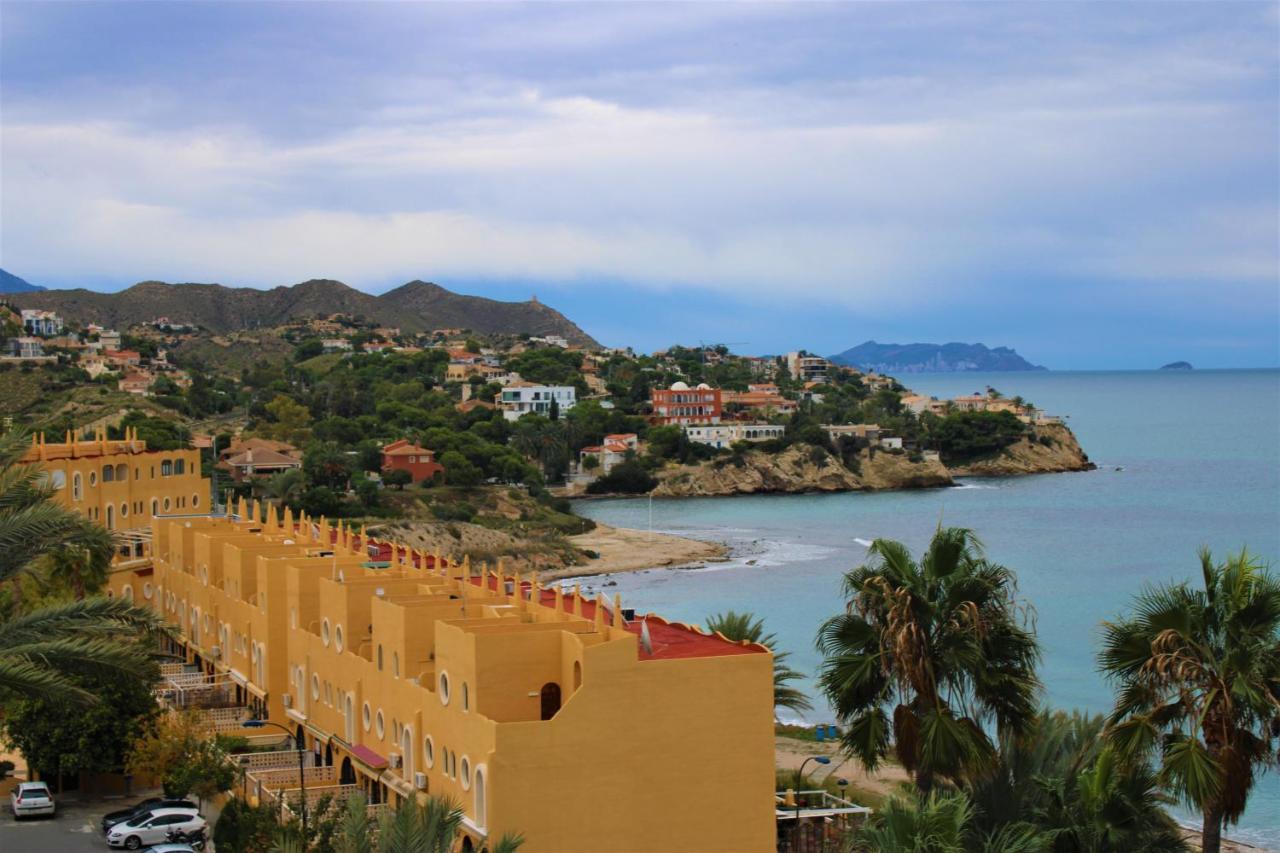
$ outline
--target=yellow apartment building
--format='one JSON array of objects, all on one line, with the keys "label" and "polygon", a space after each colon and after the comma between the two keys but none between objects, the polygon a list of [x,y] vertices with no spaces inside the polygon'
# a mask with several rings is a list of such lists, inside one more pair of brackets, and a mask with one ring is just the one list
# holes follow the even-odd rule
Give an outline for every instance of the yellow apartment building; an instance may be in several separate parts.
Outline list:
[{"label": "yellow apartment building", "polygon": [[150,451],[133,429],[128,429],[123,440],[107,440],[105,430],[98,430],[93,439],[85,440],[69,430],[63,442],[49,444],[43,434],[33,435],[31,447],[20,460],[21,464],[37,465],[45,471],[47,480],[53,486],[57,502],[113,530],[149,534],[152,520],[159,515],[202,514],[210,511],[210,480],[202,477],[199,450]]},{"label": "yellow apartment building", "polygon": [[[462,851],[480,851],[507,830],[524,834],[527,853],[684,851],[742,853],[775,849],[772,659],[768,649],[622,608],[618,599],[591,598],[464,560],[459,564],[321,523],[242,504],[229,517],[155,517],[149,558],[123,564],[111,577],[111,592],[148,604],[175,626],[174,651],[207,682],[231,687],[245,718],[258,715],[285,726],[305,743],[307,802],[327,792],[339,796],[361,789],[373,803],[395,804],[405,798],[444,795],[464,809]],[[296,788],[297,764],[246,781],[247,796],[269,796],[271,786]]]}]

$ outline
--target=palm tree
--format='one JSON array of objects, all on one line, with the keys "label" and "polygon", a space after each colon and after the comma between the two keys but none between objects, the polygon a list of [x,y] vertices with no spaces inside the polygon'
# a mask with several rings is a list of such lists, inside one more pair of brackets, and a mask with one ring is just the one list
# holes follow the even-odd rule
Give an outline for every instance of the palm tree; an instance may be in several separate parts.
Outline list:
[{"label": "palm tree", "polygon": [[1031,826],[1058,853],[1160,853],[1185,849],[1179,828],[1164,808],[1170,801],[1161,794],[1154,772],[1147,764],[1121,762],[1102,737],[1104,721],[1100,715],[1043,711],[1022,737],[1002,736],[997,767],[971,782],[968,791],[976,811],[974,829],[989,834],[1010,826]]},{"label": "palm tree", "polygon": [[1183,801],[1203,813],[1201,846],[1208,853],[1220,850],[1222,825],[1236,822],[1244,810],[1257,770],[1275,762],[1273,739],[1280,730],[1280,585],[1257,559],[1243,551],[1216,565],[1207,549],[1200,550],[1203,590],[1184,583],[1147,588],[1134,599],[1132,616],[1104,625],[1104,642],[1099,664],[1119,689],[1109,722],[1109,738],[1125,760],[1143,761],[1160,746],[1160,780]]},{"label": "palm tree", "polygon": [[70,588],[77,600],[84,600],[89,591],[99,592],[105,584],[109,573],[111,556],[107,554],[77,545],[67,545],[46,555],[45,562],[48,577]]},{"label": "palm tree", "polygon": [[919,564],[902,543],[878,538],[869,548],[869,562],[845,575],[846,612],[824,622],[816,642],[824,657],[819,683],[845,729],[843,747],[872,770],[889,751],[891,733],[898,761],[914,776],[919,791],[928,793],[939,776],[958,782],[993,765],[996,750],[983,726],[991,721],[999,734],[1023,734],[1034,718],[1040,684],[1034,671],[1041,652],[1028,623],[1028,611],[1017,602],[1014,573],[987,560],[971,530],[939,527]]},{"label": "palm tree", "polygon": [[730,611],[709,617],[706,624],[709,630],[718,632],[728,639],[737,642],[744,641],[758,643],[769,648],[773,655],[775,708],[784,708],[800,713],[811,710],[813,706],[805,694],[789,684],[803,678],[803,674],[791,668],[786,662],[791,652],[778,652],[776,634],[765,634],[763,620],[748,612],[740,613]]},{"label": "palm tree", "polygon": [[[367,801],[362,794],[354,794],[348,800],[337,830],[334,849],[338,853],[452,853],[463,818],[463,811],[445,798],[432,796],[424,804],[409,799],[393,811],[382,814],[376,825],[368,818]],[[523,843],[523,837],[508,832],[488,847],[491,853],[515,853]],[[303,845],[295,835],[278,838],[272,853],[302,853]]]},{"label": "palm tree", "polygon": [[[160,625],[155,616],[120,599],[87,598],[67,603],[58,603],[0,615],[0,701],[16,696],[82,703],[95,701],[92,695],[75,684],[74,676],[84,673],[142,678],[151,677],[153,664],[140,641],[144,634]],[[53,490],[43,482],[38,467],[17,464],[27,447],[25,435],[15,432],[0,437],[0,583],[19,584],[45,556],[67,552],[85,552],[95,560],[109,559],[114,544],[111,533],[53,502]]]},{"label": "palm tree", "polygon": [[288,469],[273,476],[267,481],[264,490],[266,496],[277,501],[281,505],[296,504],[307,487],[305,473],[300,469]]}]

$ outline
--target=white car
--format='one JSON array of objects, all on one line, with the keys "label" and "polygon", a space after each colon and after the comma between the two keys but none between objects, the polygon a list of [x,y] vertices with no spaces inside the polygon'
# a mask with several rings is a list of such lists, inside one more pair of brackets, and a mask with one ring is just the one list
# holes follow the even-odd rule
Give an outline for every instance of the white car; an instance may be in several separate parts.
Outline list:
[{"label": "white car", "polygon": [[55,803],[46,782],[22,782],[12,791],[10,797],[12,810],[15,820],[30,816],[44,815],[51,816],[55,815]]},{"label": "white car", "polygon": [[143,847],[166,842],[169,833],[176,830],[186,833],[207,829],[207,821],[193,809],[185,808],[162,808],[150,812],[132,821],[119,824],[111,827],[107,836],[108,846],[115,848],[123,847],[132,850],[137,850]]}]

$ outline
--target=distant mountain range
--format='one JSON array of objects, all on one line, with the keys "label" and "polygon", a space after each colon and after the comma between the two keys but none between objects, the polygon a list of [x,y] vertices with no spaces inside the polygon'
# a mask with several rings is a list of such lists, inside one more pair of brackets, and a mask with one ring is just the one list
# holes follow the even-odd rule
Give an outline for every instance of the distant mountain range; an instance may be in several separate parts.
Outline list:
[{"label": "distant mountain range", "polygon": [[83,289],[30,291],[12,295],[20,307],[54,310],[68,320],[83,324],[92,322],[119,329],[165,317],[171,322],[197,325],[216,333],[266,327],[340,313],[415,333],[440,328],[462,328],[485,334],[559,335],[576,344],[596,348],[600,344],[561,313],[537,301],[506,302],[458,294],[436,284],[415,280],[376,297],[334,280],[313,280],[266,290],[227,287],[218,284],[143,282],[116,293],[102,293]]},{"label": "distant mountain range", "polygon": [[45,291],[46,288],[32,284],[19,277],[12,274],[0,268],[0,293],[19,293]]},{"label": "distant mountain range", "polygon": [[829,358],[834,362],[880,373],[897,374],[929,372],[997,371],[1035,371],[1048,369],[1028,362],[1009,347],[989,348],[983,344],[950,343],[944,344],[917,343],[909,344],[881,344],[874,341],[868,341]]}]

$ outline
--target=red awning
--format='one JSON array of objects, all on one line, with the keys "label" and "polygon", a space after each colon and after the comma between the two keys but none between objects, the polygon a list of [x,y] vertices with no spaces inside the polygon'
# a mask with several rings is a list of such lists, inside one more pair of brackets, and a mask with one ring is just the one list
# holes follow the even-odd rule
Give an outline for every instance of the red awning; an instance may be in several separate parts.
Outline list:
[{"label": "red awning", "polygon": [[379,770],[388,767],[387,759],[365,746],[362,745],[352,746],[350,751],[352,756],[360,762],[371,769]]}]

